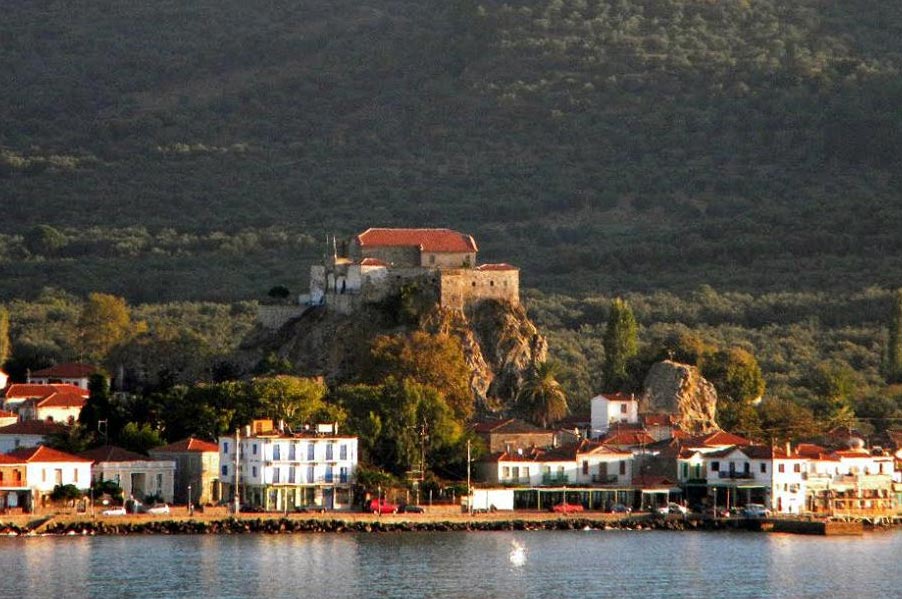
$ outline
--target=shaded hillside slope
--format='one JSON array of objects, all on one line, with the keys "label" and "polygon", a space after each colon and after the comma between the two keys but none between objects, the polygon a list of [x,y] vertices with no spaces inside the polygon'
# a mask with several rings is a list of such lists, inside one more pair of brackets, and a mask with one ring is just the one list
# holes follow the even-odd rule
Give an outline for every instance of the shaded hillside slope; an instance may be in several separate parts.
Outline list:
[{"label": "shaded hillside slope", "polygon": [[[89,3],[34,3],[16,0],[5,5],[0,65],[15,84],[0,87],[0,194],[5,216],[0,223],[0,258],[8,297],[51,283],[79,291],[101,287],[136,298],[250,297],[278,281],[303,286],[307,269],[300,267],[326,231],[347,234],[370,225],[444,225],[474,232],[487,259],[513,259],[524,267],[524,285],[563,291],[690,289],[704,282],[726,289],[854,289],[902,280],[896,224],[902,217],[900,191],[902,8],[890,3],[753,0],[713,3],[686,0],[352,1],[275,0],[261,5],[231,0],[120,2],[115,9]],[[170,251],[155,239],[169,227],[175,236],[257,234],[272,228],[303,244],[254,242],[237,249],[218,242]],[[54,252],[27,246],[19,236],[41,222],[59,227],[70,242]],[[123,243],[103,243],[118,234]]]}]

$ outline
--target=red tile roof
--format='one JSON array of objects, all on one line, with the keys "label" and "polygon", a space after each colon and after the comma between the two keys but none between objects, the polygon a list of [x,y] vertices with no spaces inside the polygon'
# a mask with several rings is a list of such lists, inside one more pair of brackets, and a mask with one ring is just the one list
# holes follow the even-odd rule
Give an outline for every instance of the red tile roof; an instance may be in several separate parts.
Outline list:
[{"label": "red tile roof", "polygon": [[25,460],[17,459],[5,454],[0,454],[0,464],[23,464]]},{"label": "red tile roof", "polygon": [[219,448],[217,444],[207,441],[191,437],[160,447],[154,448],[150,451],[157,452],[214,452],[219,453]]},{"label": "red tile roof", "polygon": [[18,449],[8,453],[7,455],[30,463],[33,462],[91,462],[92,460],[70,454],[44,446]]},{"label": "red tile roof", "polygon": [[507,263],[495,263],[493,264],[483,264],[476,267],[476,271],[515,271],[520,269]]},{"label": "red tile roof", "polygon": [[642,414],[641,417],[643,423],[647,426],[670,426],[676,424],[678,417],[676,414]]},{"label": "red tile roof", "polygon": [[638,430],[636,431],[627,431],[613,432],[607,435],[600,440],[604,445],[623,446],[635,446],[648,445],[657,441],[644,430]]},{"label": "red tile roof", "polygon": [[0,418],[4,418],[17,417],[17,414],[8,411],[2,410],[0,410]]},{"label": "red tile roof", "polygon": [[96,463],[105,462],[117,462],[154,461],[147,456],[126,450],[126,449],[115,446],[104,446],[82,452],[77,455]]},{"label": "red tile roof", "polygon": [[44,398],[55,392],[63,392],[76,393],[85,398],[89,396],[89,392],[74,385],[68,384],[12,384],[6,390],[4,397],[8,399],[37,398]]},{"label": "red tile roof", "polygon": [[65,431],[67,427],[59,423],[39,420],[27,420],[10,424],[0,428],[0,435],[41,435],[45,436]]},{"label": "red tile roof", "polygon": [[421,228],[417,229],[371,228],[357,236],[357,241],[361,247],[381,247],[414,246],[428,252],[451,252],[456,253],[477,252],[477,246],[472,236],[448,229],[437,229]]},{"label": "red tile roof", "polygon": [[51,367],[32,372],[30,376],[44,378],[48,377],[69,378],[83,378],[88,377],[98,372],[97,368],[91,365],[80,363],[62,363]]},{"label": "red tile roof", "polygon": [[56,392],[36,402],[37,407],[42,408],[58,407],[59,408],[81,408],[85,405],[86,400],[82,395],[71,392]]},{"label": "red tile roof", "polygon": [[827,452],[827,449],[818,445],[807,443],[801,443],[796,448],[797,453],[805,457],[816,459],[822,454]]},{"label": "red tile roof", "polygon": [[734,434],[724,431],[715,431],[715,432],[689,438],[684,440],[683,444],[688,447],[736,446],[747,446],[752,444],[752,441]]},{"label": "red tile roof", "polygon": [[613,393],[603,393],[599,395],[611,401],[637,401],[635,394],[622,392],[617,392]]}]

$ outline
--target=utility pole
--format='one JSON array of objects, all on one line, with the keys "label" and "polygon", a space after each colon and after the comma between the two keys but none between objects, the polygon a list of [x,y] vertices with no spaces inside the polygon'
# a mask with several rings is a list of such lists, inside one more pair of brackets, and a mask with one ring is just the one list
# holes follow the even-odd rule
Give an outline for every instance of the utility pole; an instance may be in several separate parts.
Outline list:
[{"label": "utility pole", "polygon": [[240,512],[239,476],[240,460],[240,429],[236,427],[235,440],[235,450],[234,495],[234,514],[237,516]]},{"label": "utility pole", "polygon": [[472,500],[471,477],[471,473],[470,469],[471,465],[471,442],[468,438],[467,443],[467,504],[468,514],[472,516]]}]

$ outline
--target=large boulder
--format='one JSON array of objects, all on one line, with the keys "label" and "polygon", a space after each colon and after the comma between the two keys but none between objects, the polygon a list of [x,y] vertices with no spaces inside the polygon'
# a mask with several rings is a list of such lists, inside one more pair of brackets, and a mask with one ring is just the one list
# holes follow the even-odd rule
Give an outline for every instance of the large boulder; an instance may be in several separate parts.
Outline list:
[{"label": "large boulder", "polygon": [[679,426],[691,434],[701,434],[720,429],[715,420],[716,413],[717,395],[714,386],[699,373],[697,367],[668,360],[653,364],[644,382],[644,391],[640,400],[640,409],[645,412],[677,414]]}]

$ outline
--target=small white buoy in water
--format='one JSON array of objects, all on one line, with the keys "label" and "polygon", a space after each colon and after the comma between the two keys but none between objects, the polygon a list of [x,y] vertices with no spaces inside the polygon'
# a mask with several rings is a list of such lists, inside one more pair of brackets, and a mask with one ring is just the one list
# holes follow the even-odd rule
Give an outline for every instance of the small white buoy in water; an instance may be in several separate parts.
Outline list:
[{"label": "small white buoy in water", "polygon": [[525,547],[521,545],[517,540],[511,540],[511,550],[509,556],[510,561],[513,566],[520,567],[526,563],[527,557],[527,552]]}]

